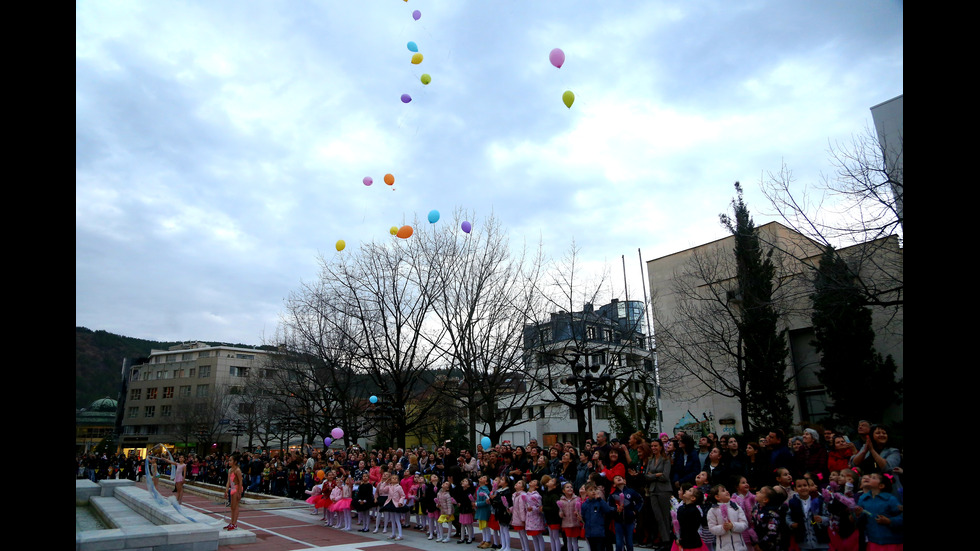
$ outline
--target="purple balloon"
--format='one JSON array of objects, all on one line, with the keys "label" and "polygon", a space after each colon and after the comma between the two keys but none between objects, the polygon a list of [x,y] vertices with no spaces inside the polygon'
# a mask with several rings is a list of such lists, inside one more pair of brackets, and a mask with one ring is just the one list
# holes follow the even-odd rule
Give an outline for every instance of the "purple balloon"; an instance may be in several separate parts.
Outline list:
[{"label": "purple balloon", "polygon": [[331,445],[332,441],[330,437],[325,437],[324,440],[324,445],[325,447],[329,447]]},{"label": "purple balloon", "polygon": [[461,223],[461,228],[466,234],[470,233],[471,229],[471,224],[469,221],[465,221]]},{"label": "purple balloon", "polygon": [[406,93],[407,94],[402,94],[401,99],[402,102],[407,104],[408,103],[412,101],[412,99],[410,95]]},{"label": "purple balloon", "polygon": [[370,186],[373,184],[373,180],[372,178],[368,176],[363,179],[363,184],[366,186]]},{"label": "purple balloon", "polygon": [[563,51],[559,48],[555,48],[550,52],[549,59],[552,64],[557,68],[561,68],[565,60],[565,55]]},{"label": "purple balloon", "polygon": [[419,20],[421,16],[421,12],[419,10],[415,10],[412,15],[414,20]]}]

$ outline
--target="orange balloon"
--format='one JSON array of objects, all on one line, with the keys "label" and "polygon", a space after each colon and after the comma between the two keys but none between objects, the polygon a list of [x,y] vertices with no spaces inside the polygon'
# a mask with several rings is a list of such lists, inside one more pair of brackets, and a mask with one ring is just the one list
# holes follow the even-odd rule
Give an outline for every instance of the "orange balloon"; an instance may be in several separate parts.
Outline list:
[{"label": "orange balloon", "polygon": [[405,225],[400,228],[397,233],[397,237],[404,239],[410,237],[413,233],[413,229],[410,225]]},{"label": "orange balloon", "polygon": [[390,186],[393,185],[394,181],[394,177],[393,175],[389,173],[384,176],[384,180],[386,184]]}]

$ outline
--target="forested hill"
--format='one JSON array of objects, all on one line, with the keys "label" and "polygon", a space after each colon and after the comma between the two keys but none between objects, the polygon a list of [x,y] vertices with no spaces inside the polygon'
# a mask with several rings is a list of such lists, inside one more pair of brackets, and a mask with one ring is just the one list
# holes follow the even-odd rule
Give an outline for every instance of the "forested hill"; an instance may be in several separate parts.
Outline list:
[{"label": "forested hill", "polygon": [[[148,357],[152,349],[164,350],[178,343],[146,340],[122,336],[100,330],[93,331],[84,327],[76,327],[76,409],[88,407],[94,400],[107,397],[118,401],[123,362],[124,358],[136,359]],[[252,345],[234,344],[233,346],[252,348]],[[228,344],[207,342],[208,345]]]}]

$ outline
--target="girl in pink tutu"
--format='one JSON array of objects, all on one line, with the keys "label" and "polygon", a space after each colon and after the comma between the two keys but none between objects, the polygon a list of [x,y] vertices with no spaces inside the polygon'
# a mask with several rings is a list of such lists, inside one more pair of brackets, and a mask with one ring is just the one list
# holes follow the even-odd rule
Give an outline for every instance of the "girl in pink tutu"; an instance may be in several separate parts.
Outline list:
[{"label": "girl in pink tutu", "polygon": [[348,531],[351,529],[351,516],[350,514],[353,491],[353,479],[349,476],[339,483],[331,493],[331,498],[334,502],[330,507],[331,512],[335,518],[334,528],[342,529]]}]

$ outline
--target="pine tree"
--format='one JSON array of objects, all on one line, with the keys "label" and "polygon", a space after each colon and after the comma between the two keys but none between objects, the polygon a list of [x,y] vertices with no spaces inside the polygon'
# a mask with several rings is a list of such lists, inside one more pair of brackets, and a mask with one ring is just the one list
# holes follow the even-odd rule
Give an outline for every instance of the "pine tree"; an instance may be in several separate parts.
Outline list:
[{"label": "pine tree", "polygon": [[775,266],[772,259],[773,249],[764,252],[755,226],[744,200],[741,185],[736,181],[737,198],[732,201],[734,218],[724,214],[719,217],[735,238],[737,297],[741,302],[740,317],[738,324],[747,379],[747,409],[753,428],[788,428],[792,423],[792,409],[788,400],[789,388],[785,362],[788,350],[785,334],[778,330],[779,315],[773,303],[773,283],[775,275]]},{"label": "pine tree", "polygon": [[891,355],[884,357],[876,351],[874,345],[875,333],[872,327],[872,313],[852,271],[832,246],[827,246],[822,256],[814,279],[815,291],[811,296],[813,307],[811,319],[815,334],[814,347],[821,356],[820,363],[822,369],[818,375],[820,382],[825,385],[833,404],[828,409],[839,423],[853,426],[858,420],[881,415],[888,407],[901,401],[903,382],[896,379],[896,365]]}]

